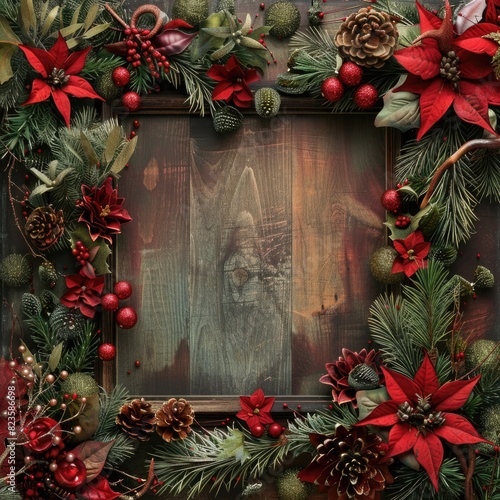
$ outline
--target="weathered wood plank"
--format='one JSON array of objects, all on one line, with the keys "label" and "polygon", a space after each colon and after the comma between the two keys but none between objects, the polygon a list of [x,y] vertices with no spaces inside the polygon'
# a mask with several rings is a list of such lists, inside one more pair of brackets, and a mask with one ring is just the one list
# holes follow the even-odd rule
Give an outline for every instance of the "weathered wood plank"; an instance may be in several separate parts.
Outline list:
[{"label": "weathered wood plank", "polygon": [[290,157],[286,139],[289,135],[289,119],[276,120],[272,128],[259,119],[249,119],[244,128],[229,138],[222,138],[207,128],[202,120],[193,119],[193,145],[191,245],[191,301],[192,393],[197,394],[243,394],[261,387],[268,393],[290,393],[290,324],[289,299],[290,227],[289,212]]},{"label": "weathered wood plank", "polygon": [[[139,312],[139,321],[132,330],[117,330],[118,358],[117,362],[118,380],[124,382],[133,394],[149,395],[158,394],[189,394],[188,285],[189,261],[186,249],[189,243],[189,117],[179,117],[174,120],[166,120],[161,117],[149,117],[146,121],[137,116],[141,122],[140,135],[137,150],[130,162],[131,167],[125,172],[126,182],[120,183],[120,194],[125,197],[134,220],[128,227],[124,225],[118,248],[116,278],[130,280],[135,289],[130,302]],[[140,368],[133,367],[135,359],[141,362]]]},{"label": "weathered wood plank", "polygon": [[293,373],[293,392],[297,394],[316,394],[323,389],[318,383],[318,377],[324,372],[324,363],[337,359],[343,346],[356,350],[366,345],[367,337],[366,320],[368,316],[368,307],[380,288],[369,277],[369,259],[373,251],[384,244],[385,235],[381,225],[384,214],[379,200],[385,184],[384,132],[374,129],[370,117],[318,116],[312,118],[298,117],[294,118],[294,165],[292,197],[293,201],[293,318],[294,322]]}]

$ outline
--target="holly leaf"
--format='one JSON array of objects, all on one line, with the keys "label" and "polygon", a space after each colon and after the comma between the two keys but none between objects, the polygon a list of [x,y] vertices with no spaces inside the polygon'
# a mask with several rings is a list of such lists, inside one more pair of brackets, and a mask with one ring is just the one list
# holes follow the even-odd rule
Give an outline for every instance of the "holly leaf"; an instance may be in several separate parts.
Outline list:
[{"label": "holly leaf", "polygon": [[[387,215],[387,219],[384,225],[389,228],[390,232],[389,238],[392,240],[399,239],[405,239],[410,233],[415,230],[411,228],[412,224],[405,228],[400,228],[395,225],[398,215],[388,212]],[[411,218],[410,214],[406,213],[400,215],[405,215]]]},{"label": "holly leaf", "polygon": [[79,498],[83,500],[113,500],[120,497],[121,493],[116,492],[112,490],[107,479],[99,475],[91,481],[83,485],[78,491]]},{"label": "holly leaf", "polygon": [[100,238],[95,241],[92,240],[88,228],[85,224],[77,224],[76,228],[70,235],[73,247],[77,241],[81,241],[89,250],[89,255],[94,257],[91,259],[92,265],[95,269],[96,275],[103,275],[111,272],[108,262],[108,258],[112,253],[110,248],[104,239]]},{"label": "holly leaf", "polygon": [[106,459],[110,450],[113,447],[115,440],[105,443],[98,441],[85,441],[73,449],[73,454],[84,463],[87,471],[87,477],[86,482],[89,482],[96,478],[100,473],[105,465]]},{"label": "holly leaf", "polygon": [[[375,127],[392,127],[404,132],[420,126],[420,119],[419,96],[409,92],[398,92],[388,91],[383,97],[384,104],[382,109],[375,118]],[[398,88],[406,79],[406,75],[402,75],[397,85]]]},{"label": "holly leaf", "polygon": [[219,457],[224,459],[233,457],[242,464],[250,457],[250,453],[245,449],[244,444],[244,434],[240,431],[236,429],[229,429],[229,435],[224,440],[221,446],[222,451],[219,455]]}]

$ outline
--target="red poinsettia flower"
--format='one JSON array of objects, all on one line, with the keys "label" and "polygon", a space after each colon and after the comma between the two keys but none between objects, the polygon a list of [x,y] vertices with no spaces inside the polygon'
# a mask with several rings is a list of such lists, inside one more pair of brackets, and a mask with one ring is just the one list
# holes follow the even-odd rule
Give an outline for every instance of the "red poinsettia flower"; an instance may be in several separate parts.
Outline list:
[{"label": "red poinsettia flower", "polygon": [[212,65],[207,74],[211,78],[219,82],[215,87],[212,93],[212,100],[223,100],[227,102],[233,101],[236,106],[242,108],[247,108],[251,107],[253,99],[252,93],[247,84],[257,81],[259,77],[255,69],[246,69],[241,66],[234,54],[228,60],[225,65]]},{"label": "red poinsettia flower", "polygon": [[242,410],[239,411],[236,416],[242,420],[246,421],[249,428],[252,429],[255,425],[260,424],[264,425],[273,423],[274,421],[270,414],[275,398],[273,397],[265,397],[263,390],[259,388],[250,397],[246,396],[240,396],[240,403]]},{"label": "red poinsettia flower", "polygon": [[98,237],[102,237],[111,243],[111,235],[118,234],[121,232],[121,224],[131,221],[132,219],[126,210],[122,208],[124,198],[118,197],[118,191],[112,187],[112,178],[108,177],[101,187],[94,186],[91,188],[83,184],[82,189],[83,198],[78,205],[83,211],[78,222],[83,222],[88,226],[92,240],[95,241]]},{"label": "red poinsettia flower", "polygon": [[351,403],[356,407],[356,393],[358,388],[352,387],[349,382],[349,376],[355,368],[364,365],[373,369],[373,373],[377,375],[377,380],[373,388],[384,383],[383,375],[379,368],[380,358],[380,353],[374,350],[368,351],[364,348],[358,353],[345,348],[342,351],[342,356],[336,361],[325,365],[327,373],[320,378],[319,382],[332,386],[332,394],[333,402],[340,404]]},{"label": "red poinsettia flower", "polygon": [[392,273],[397,273],[404,272],[407,277],[411,277],[418,269],[427,267],[427,261],[424,260],[428,255],[430,248],[430,242],[425,242],[423,234],[421,231],[417,230],[404,239],[397,239],[393,241],[394,248],[396,249],[399,254],[395,259],[392,268]]},{"label": "red poinsettia flower", "polygon": [[104,276],[96,276],[93,268],[89,262],[80,269],[80,274],[66,276],[66,285],[68,289],[60,300],[62,304],[69,308],[76,308],[80,309],[81,313],[89,318],[93,318],[95,314],[95,309],[101,302],[101,295],[104,288]]},{"label": "red poinsettia flower", "polygon": [[486,34],[497,31],[497,26],[489,23],[474,24],[459,36],[454,36],[451,7],[446,0],[446,13],[444,20],[426,10],[417,2],[420,20],[421,35],[417,39],[421,44],[398,50],[393,54],[399,63],[410,73],[403,84],[393,92],[405,91],[420,95],[419,103],[421,123],[417,137],[418,141],[448,110],[452,106],[458,117],[466,122],[474,124],[494,133],[488,118],[488,104],[500,105],[500,83],[487,78],[493,73],[492,58],[499,45],[492,40],[482,38]]},{"label": "red poinsettia flower", "polygon": [[413,380],[397,372],[382,367],[385,377],[387,391],[391,399],[380,404],[365,418],[355,425],[359,426],[370,425],[390,427],[387,458],[396,456],[412,450],[418,463],[424,468],[436,490],[438,490],[438,476],[444,453],[441,439],[455,445],[462,445],[488,441],[482,438],[467,419],[453,411],[459,410],[467,401],[480,376],[465,380],[450,381],[440,386],[436,371],[428,355],[426,353],[424,359]]},{"label": "red poinsettia flower", "polygon": [[65,123],[69,128],[71,107],[68,95],[80,98],[90,98],[103,100],[86,80],[76,75],[84,68],[86,58],[92,47],[71,53],[64,39],[60,33],[58,39],[49,51],[24,45],[18,45],[26,56],[31,66],[41,74],[42,78],[36,78],[33,82],[30,95],[23,105],[29,105],[45,101],[51,96],[58,110],[64,118]]}]

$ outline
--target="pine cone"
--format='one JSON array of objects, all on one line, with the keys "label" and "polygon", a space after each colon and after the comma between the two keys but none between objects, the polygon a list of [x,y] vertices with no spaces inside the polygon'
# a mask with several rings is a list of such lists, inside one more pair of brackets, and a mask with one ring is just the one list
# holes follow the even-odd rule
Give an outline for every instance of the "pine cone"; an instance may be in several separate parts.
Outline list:
[{"label": "pine cone", "polygon": [[150,434],[154,431],[156,422],[155,414],[151,409],[151,405],[142,398],[133,400],[130,404],[125,404],[121,407],[120,411],[115,420],[117,425],[121,426],[124,431],[132,438],[142,441],[146,441],[150,439]]},{"label": "pine cone", "polygon": [[214,112],[213,121],[214,127],[217,132],[231,132],[236,130],[242,126],[243,120],[243,115],[235,108],[231,106],[226,106]]},{"label": "pine cone", "polygon": [[157,432],[165,441],[169,442],[173,440],[185,439],[191,431],[190,425],[194,422],[194,412],[189,404],[185,399],[181,398],[177,400],[176,398],[171,398],[156,412],[157,426]]},{"label": "pine cone", "polygon": [[25,233],[36,246],[41,250],[45,250],[57,241],[62,235],[64,231],[64,222],[62,210],[56,211],[50,206],[36,208],[26,220]]},{"label": "pine cone", "polygon": [[377,11],[370,7],[362,8],[356,13],[351,14],[342,24],[335,38],[335,42],[339,50],[340,55],[351,60],[360,66],[380,68],[384,65],[386,60],[390,58],[394,52],[397,44],[398,37],[398,33],[394,23],[387,13]]}]

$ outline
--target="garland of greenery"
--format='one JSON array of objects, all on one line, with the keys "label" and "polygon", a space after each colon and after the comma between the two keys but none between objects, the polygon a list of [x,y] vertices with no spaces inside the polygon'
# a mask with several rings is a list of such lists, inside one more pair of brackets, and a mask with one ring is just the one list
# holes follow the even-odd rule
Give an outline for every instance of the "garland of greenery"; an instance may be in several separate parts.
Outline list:
[{"label": "garland of greenery", "polygon": [[[461,298],[495,286],[492,272],[478,265],[471,281],[446,270],[456,257],[458,248],[474,231],[474,207],[483,200],[500,202],[500,141],[496,134],[500,105],[498,86],[498,18],[494,1],[475,0],[454,12],[446,1],[442,12],[396,5],[386,0],[361,8],[344,19],[333,39],[322,26],[326,15],[315,0],[308,12],[309,30],[297,33],[301,14],[293,3],[281,0],[267,7],[265,25],[253,31],[250,15],[240,21],[234,13],[234,2],[221,0],[212,14],[203,1],[175,0],[171,19],[153,5],[143,5],[130,14],[118,0],[103,5],[95,0],[7,0],[0,4],[0,106],[2,110],[0,152],[6,160],[5,174],[13,221],[25,241],[27,254],[9,254],[0,263],[0,279],[5,287],[31,287],[13,307],[9,359],[0,359],[0,497],[7,499],[58,498],[91,499],[138,498],[149,492],[195,498],[205,491],[232,491],[248,497],[262,493],[265,479],[272,475],[280,499],[306,499],[316,487],[333,498],[449,499],[496,499],[500,493],[499,445],[500,365],[495,341],[471,338],[461,329]],[[120,328],[132,328],[137,320],[136,311],[119,303],[133,292],[128,282],[117,282],[112,293],[102,295],[114,238],[131,219],[114,185],[136,147],[138,123],[126,134],[115,119],[102,120],[94,102],[119,100],[130,111],[140,108],[142,95],[160,90],[163,85],[185,92],[191,112],[211,116],[216,131],[230,133],[241,127],[243,117],[238,108],[254,108],[259,116],[270,119],[280,111],[280,93],[322,99],[335,112],[369,110],[384,98],[374,125],[395,127],[408,135],[396,164],[397,188],[382,193],[391,243],[374,254],[370,265],[375,278],[390,286],[400,283],[400,293],[379,296],[370,308],[369,329],[377,350],[354,352],[344,348],[338,360],[328,364],[320,381],[333,387],[331,408],[304,416],[297,411],[286,425],[273,421],[274,400],[257,388],[253,395],[240,397],[241,409],[232,425],[206,431],[195,419],[195,410],[184,398],[171,398],[156,409],[143,399],[130,400],[124,387],[105,394],[93,378],[97,358],[106,363],[116,356],[113,344],[101,344],[94,316],[99,309],[114,311]],[[252,92],[249,87],[272,59],[264,37],[290,37],[288,71],[278,76],[275,86]],[[125,463],[155,432],[162,438],[140,479],[128,473]],[[54,263],[62,254],[67,262],[63,275]],[[308,453],[308,464],[296,465]],[[32,266],[39,270],[33,285]],[[29,331],[29,341],[17,332]]]}]

